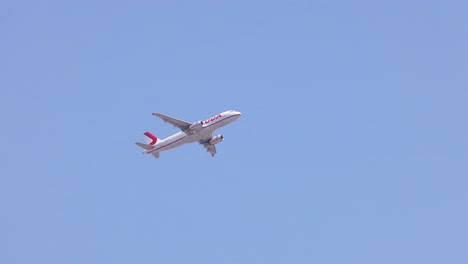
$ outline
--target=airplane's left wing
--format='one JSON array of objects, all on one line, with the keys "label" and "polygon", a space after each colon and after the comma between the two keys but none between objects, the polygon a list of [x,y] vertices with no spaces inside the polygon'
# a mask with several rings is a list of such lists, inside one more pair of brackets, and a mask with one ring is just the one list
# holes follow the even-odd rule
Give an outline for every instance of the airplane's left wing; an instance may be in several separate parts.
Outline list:
[{"label": "airplane's left wing", "polygon": [[187,122],[182,120],[171,117],[160,113],[154,113],[152,114],[160,118],[165,122],[169,123],[179,128],[183,131],[189,128],[189,127],[192,123]]},{"label": "airplane's left wing", "polygon": [[214,157],[216,153],[216,149],[215,145],[210,144],[206,144],[208,145],[205,145],[205,149],[209,152],[211,153],[212,157]]},{"label": "airplane's left wing", "polygon": [[209,137],[204,138],[199,141],[200,145],[201,143],[207,151],[208,153],[209,151],[213,158],[214,157],[217,151],[215,145],[209,143],[209,142],[213,137],[210,133]]}]

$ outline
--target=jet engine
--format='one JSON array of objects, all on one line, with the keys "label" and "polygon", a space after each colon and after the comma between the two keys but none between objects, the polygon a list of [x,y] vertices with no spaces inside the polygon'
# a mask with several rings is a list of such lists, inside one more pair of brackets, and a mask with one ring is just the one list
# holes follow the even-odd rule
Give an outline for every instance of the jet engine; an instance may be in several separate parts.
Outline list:
[{"label": "jet engine", "polygon": [[214,145],[221,142],[222,140],[223,142],[224,137],[222,135],[218,135],[218,136],[212,138],[209,142],[209,144]]},{"label": "jet engine", "polygon": [[189,130],[192,132],[196,132],[202,129],[203,122],[202,121],[198,121],[189,126]]}]

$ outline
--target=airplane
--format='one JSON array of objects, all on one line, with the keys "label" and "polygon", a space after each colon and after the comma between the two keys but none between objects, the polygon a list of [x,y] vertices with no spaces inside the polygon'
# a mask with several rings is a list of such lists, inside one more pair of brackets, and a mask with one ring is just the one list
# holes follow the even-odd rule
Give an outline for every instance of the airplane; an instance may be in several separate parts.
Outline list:
[{"label": "airplane", "polygon": [[229,110],[216,115],[203,121],[199,121],[192,123],[181,120],[159,113],[153,113],[153,115],[159,117],[165,122],[172,124],[174,127],[178,127],[181,131],[164,139],[160,139],[149,132],[144,132],[145,139],[145,143],[135,142],[136,145],[145,149],[144,154],[152,154],[155,158],[159,158],[160,154],[159,152],[175,148],[187,143],[198,142],[214,157],[216,153],[216,149],[215,145],[224,140],[224,136],[220,135],[213,137],[213,132],[218,129],[234,121],[240,117],[241,113],[233,110]]}]

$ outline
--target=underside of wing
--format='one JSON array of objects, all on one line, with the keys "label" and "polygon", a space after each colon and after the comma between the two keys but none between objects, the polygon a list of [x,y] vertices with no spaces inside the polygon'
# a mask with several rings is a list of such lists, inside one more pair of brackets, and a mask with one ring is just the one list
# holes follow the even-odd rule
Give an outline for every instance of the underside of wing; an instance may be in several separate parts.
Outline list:
[{"label": "underside of wing", "polygon": [[212,156],[213,157],[214,157],[216,153],[216,149],[215,145],[210,144],[206,144],[205,147],[205,148]]},{"label": "underside of wing", "polygon": [[188,129],[191,124],[191,123],[178,119],[172,117],[159,113],[154,113],[152,114],[160,118],[165,122],[169,123],[176,127],[177,127],[183,131],[187,129]]},{"label": "underside of wing", "polygon": [[216,153],[216,149],[215,145],[209,143],[213,137],[210,133],[209,137],[204,138],[199,141],[200,145],[201,143],[207,151],[208,152],[214,157]]}]

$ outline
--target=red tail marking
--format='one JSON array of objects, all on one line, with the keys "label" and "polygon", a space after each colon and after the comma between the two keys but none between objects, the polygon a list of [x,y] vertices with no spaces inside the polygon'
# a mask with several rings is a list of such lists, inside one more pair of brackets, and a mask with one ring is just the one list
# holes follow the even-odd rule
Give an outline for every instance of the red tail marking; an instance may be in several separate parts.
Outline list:
[{"label": "red tail marking", "polygon": [[157,141],[157,137],[152,134],[149,132],[146,132],[143,134],[151,139],[153,140],[148,144],[150,145],[154,145]]}]

